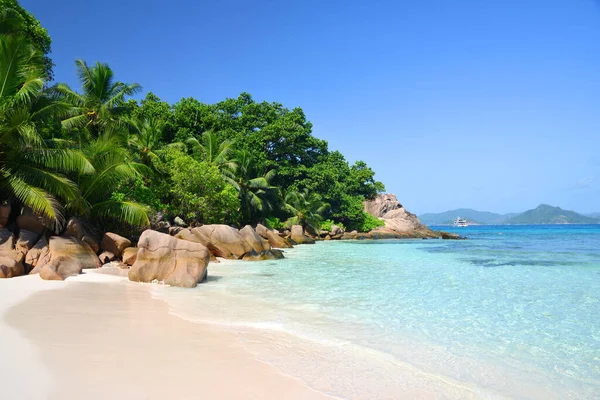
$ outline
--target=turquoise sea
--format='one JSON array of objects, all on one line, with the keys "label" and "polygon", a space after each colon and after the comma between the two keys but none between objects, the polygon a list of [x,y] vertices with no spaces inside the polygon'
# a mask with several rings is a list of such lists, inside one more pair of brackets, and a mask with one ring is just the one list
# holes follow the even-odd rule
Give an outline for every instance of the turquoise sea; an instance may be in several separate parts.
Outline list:
[{"label": "turquoise sea", "polygon": [[440,228],[467,236],[466,241],[410,240],[321,242],[288,250],[284,260],[268,262],[227,262],[209,266],[209,282],[193,290],[158,287],[154,294],[170,303],[173,313],[194,321],[214,323],[239,333],[240,340],[263,361],[273,364],[283,372],[297,377],[315,389],[339,398],[358,399],[417,398],[425,392],[437,398],[600,399],[600,225],[553,225],[549,226],[472,226],[464,228]]}]

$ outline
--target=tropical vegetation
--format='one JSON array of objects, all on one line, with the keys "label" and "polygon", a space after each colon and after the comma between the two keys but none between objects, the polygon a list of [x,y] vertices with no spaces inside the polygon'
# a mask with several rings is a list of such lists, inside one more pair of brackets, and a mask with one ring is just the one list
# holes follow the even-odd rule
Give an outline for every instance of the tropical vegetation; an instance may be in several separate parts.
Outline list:
[{"label": "tropical vegetation", "polygon": [[350,165],[340,152],[329,150],[327,142],[312,136],[312,127],[301,108],[289,109],[278,103],[257,102],[247,93],[209,105],[190,96],[170,105],[149,91],[143,98],[134,98],[143,90],[139,84],[120,81],[108,64],[75,60],[75,68],[80,85],[77,89],[54,81],[50,56],[51,39],[38,21],[14,0],[0,0],[0,202],[31,208],[59,230],[71,215],[83,218],[101,226],[141,227],[150,225],[159,215],[168,218],[182,217],[188,224],[223,223],[235,225],[263,223],[280,229],[295,223],[314,231],[335,224],[362,231],[381,223],[364,212],[362,203],[384,190],[383,184],[375,180],[373,170],[360,160]]}]

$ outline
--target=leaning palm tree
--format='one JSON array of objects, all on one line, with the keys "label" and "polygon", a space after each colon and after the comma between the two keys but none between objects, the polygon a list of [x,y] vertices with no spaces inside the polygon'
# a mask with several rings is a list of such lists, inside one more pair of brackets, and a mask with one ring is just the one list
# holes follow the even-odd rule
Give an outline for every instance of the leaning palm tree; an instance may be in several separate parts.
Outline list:
[{"label": "leaning palm tree", "polygon": [[72,105],[69,118],[63,119],[62,124],[67,130],[76,131],[83,135],[94,138],[107,129],[122,125],[123,121],[121,117],[126,110],[125,105],[126,97],[133,95],[141,90],[141,86],[136,83],[128,84],[115,80],[113,71],[108,65],[97,62],[93,67],[89,67],[85,61],[77,59],[76,63],[78,77],[82,87],[82,94],[78,93],[65,84],[57,84],[51,89],[54,94],[68,102]]},{"label": "leaning palm tree", "polygon": [[318,194],[312,193],[306,189],[302,192],[293,191],[288,193],[285,198],[284,205],[285,210],[289,212],[292,216],[286,221],[287,225],[302,225],[304,229],[309,228],[316,232],[318,231],[321,222],[323,218],[324,213],[330,209],[330,205],[322,200]]},{"label": "leaning palm tree", "polygon": [[80,152],[58,148],[53,141],[45,139],[37,128],[46,121],[65,112],[69,107],[44,95],[43,89],[45,77],[40,55],[22,36],[1,34],[0,40],[0,200],[14,202],[29,207],[38,214],[46,218],[49,223],[60,227],[64,219],[63,207],[59,200],[67,203],[79,201],[78,187],[62,173],[86,174],[93,172],[93,167]]},{"label": "leaning palm tree", "polygon": [[265,173],[260,173],[257,164],[251,156],[249,152],[245,150],[241,150],[236,153],[236,158],[232,161],[235,165],[235,175],[231,177],[224,175],[227,181],[237,190],[240,199],[242,216],[245,222],[254,222],[267,213],[272,210],[278,194],[278,188],[270,184],[271,180],[275,177],[275,170],[271,170]]}]

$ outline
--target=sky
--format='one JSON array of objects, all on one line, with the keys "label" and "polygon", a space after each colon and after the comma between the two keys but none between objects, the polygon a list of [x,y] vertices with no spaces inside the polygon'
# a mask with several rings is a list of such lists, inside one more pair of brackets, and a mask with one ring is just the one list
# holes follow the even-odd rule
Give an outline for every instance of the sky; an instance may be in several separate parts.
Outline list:
[{"label": "sky", "polygon": [[108,62],[120,81],[138,83],[171,104],[189,95],[209,104],[247,92],[257,101],[279,102],[289,108],[302,107],[313,126],[313,135],[328,141],[330,149],[341,151],[349,161],[364,160],[376,171],[376,175],[411,213],[440,212],[462,207],[495,212],[519,212],[545,203],[580,212],[600,212],[600,2],[596,0],[397,0],[386,1],[322,0],[195,1],[113,0],[94,1],[68,0],[20,0],[21,5],[36,16],[51,35],[55,80],[77,87],[74,60]]}]

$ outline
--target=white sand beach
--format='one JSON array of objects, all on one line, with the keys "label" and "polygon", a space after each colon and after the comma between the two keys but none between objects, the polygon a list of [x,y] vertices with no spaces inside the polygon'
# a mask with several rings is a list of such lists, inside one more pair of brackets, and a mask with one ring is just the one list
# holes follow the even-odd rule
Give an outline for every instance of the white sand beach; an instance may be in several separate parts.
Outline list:
[{"label": "white sand beach", "polygon": [[0,373],[5,381],[1,394],[3,399],[224,399],[323,399],[330,398],[307,387],[299,380],[282,374],[273,367],[258,360],[242,346],[235,335],[206,325],[187,322],[169,313],[167,304],[151,297],[149,284],[134,284],[122,277],[104,273],[119,273],[118,269],[101,268],[60,282],[44,281],[34,275],[0,281],[0,331],[2,335],[0,342]]}]

